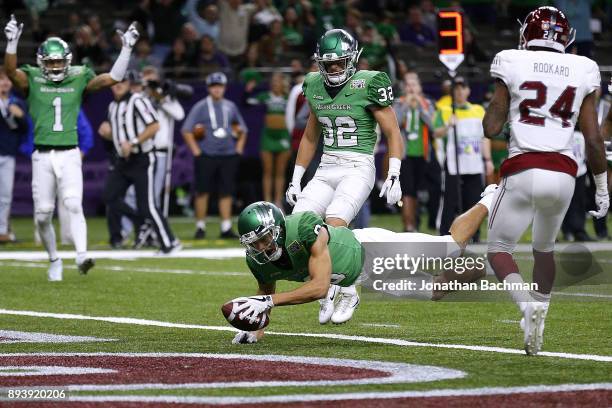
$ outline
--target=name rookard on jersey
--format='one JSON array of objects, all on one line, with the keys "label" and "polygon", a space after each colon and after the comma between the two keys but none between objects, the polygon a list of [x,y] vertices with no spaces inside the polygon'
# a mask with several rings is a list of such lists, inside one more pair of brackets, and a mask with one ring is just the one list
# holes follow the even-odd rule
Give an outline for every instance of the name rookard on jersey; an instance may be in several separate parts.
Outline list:
[{"label": "name rookard on jersey", "polygon": [[558,65],[552,63],[534,62],[533,67],[533,73],[543,73],[563,76],[568,77],[570,76],[570,70],[568,66]]}]

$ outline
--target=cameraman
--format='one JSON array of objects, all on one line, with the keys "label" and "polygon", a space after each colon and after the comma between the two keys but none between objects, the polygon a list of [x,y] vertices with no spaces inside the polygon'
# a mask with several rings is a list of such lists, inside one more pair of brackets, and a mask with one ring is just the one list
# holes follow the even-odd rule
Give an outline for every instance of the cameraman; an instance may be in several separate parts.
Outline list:
[{"label": "cameraman", "polygon": [[160,208],[164,216],[168,217],[171,180],[172,156],[174,140],[174,127],[175,121],[181,121],[185,115],[184,110],[177,98],[182,96],[189,97],[193,91],[190,86],[178,85],[168,80],[161,81],[158,69],[152,66],[147,66],[142,69],[142,78],[146,93],[157,111],[159,120],[159,129],[154,138],[155,145],[156,165],[154,179],[154,191],[156,203]]}]

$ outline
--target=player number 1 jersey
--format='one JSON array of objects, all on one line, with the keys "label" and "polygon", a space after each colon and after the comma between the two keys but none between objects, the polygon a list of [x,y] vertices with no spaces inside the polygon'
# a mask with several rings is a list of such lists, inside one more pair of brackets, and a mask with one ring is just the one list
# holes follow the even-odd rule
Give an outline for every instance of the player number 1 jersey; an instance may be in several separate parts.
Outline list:
[{"label": "player number 1 jersey", "polygon": [[554,152],[566,155],[575,160],[573,153],[573,133],[584,98],[600,87],[600,74],[598,66],[595,62],[585,57],[548,51],[514,50],[504,50],[496,55],[491,66],[491,75],[502,80],[506,84],[511,97],[508,121],[510,125],[509,157],[530,152]]}]

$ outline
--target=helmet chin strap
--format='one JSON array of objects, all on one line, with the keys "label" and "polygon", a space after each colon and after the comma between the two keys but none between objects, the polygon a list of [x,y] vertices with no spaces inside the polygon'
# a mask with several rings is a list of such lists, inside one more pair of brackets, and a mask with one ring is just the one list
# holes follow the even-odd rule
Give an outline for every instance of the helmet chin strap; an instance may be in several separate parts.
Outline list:
[{"label": "helmet chin strap", "polygon": [[276,261],[281,257],[282,253],[282,248],[279,246],[277,246],[277,248],[273,254],[267,257],[272,261]]}]

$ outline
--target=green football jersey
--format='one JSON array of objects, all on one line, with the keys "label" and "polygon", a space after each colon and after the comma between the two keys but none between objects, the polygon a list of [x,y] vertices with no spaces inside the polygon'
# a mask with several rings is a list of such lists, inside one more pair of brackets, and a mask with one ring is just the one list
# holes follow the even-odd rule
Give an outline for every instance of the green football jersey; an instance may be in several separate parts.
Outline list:
[{"label": "green football jersey", "polygon": [[364,252],[361,245],[351,230],[345,227],[333,227],[325,224],[320,216],[312,212],[304,212],[287,216],[285,221],[286,235],[283,251],[289,258],[291,265],[284,268],[280,266],[278,261],[260,265],[247,256],[247,265],[259,283],[269,283],[279,280],[283,280],[303,282],[309,279],[308,265],[310,256],[310,250],[317,238],[320,228],[327,228],[329,235],[328,248],[332,263],[332,270],[331,283],[343,286],[350,286],[356,281],[361,272],[364,259]]},{"label": "green football jersey", "polygon": [[391,81],[385,72],[362,70],[356,72],[342,87],[334,98],[328,94],[321,76],[320,72],[312,72],[306,75],[303,85],[303,92],[309,103],[321,126],[324,139],[324,152],[349,151],[372,155],[377,141],[376,127],[377,123],[372,113],[368,108],[373,105],[383,107],[390,106],[393,102],[393,95]]},{"label": "green football jersey", "polygon": [[77,126],[77,118],[81,106],[83,93],[88,83],[96,75],[88,66],[71,66],[65,79],[58,83],[48,80],[44,77],[40,68],[28,65],[20,68],[27,75],[29,88],[27,99],[29,111],[34,123],[34,144],[39,145],[61,146],[78,145]]}]

